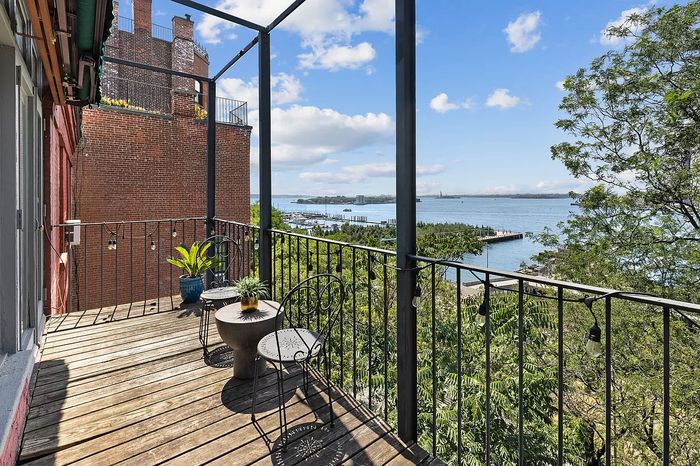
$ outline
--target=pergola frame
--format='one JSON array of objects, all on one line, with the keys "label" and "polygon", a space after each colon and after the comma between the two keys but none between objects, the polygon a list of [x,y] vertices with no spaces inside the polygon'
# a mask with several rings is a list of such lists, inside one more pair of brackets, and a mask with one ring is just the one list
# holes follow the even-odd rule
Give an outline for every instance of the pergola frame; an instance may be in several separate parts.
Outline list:
[{"label": "pergola frame", "polygon": [[[415,262],[411,257],[416,254],[416,110],[415,0],[395,0],[396,54],[396,191],[397,237],[397,315],[398,425],[399,436],[406,441],[417,441],[417,370],[416,309],[411,305],[416,286]],[[216,81],[257,44],[259,52],[259,178],[260,204],[259,273],[261,280],[270,283],[272,278],[272,251],[271,232],[272,228],[271,143],[271,98],[270,33],[306,0],[296,0],[266,27],[192,0],[170,0],[177,3],[255,31],[257,35],[211,78],[167,69],[113,57],[104,57],[106,61],[195,80],[208,85],[207,144],[207,181],[206,204],[207,231],[213,231],[216,214],[215,190],[216,172]]]}]

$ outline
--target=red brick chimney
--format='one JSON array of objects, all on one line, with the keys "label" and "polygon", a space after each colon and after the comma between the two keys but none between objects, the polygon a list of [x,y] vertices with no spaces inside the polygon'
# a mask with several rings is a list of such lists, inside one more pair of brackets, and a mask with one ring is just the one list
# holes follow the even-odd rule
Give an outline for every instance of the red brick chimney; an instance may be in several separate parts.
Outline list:
[{"label": "red brick chimney", "polygon": [[[183,18],[175,16],[172,20],[173,41],[172,44],[172,70],[194,74],[194,55],[193,32],[194,24],[189,14]],[[196,94],[193,80],[191,79],[173,76],[172,81],[172,89],[173,93],[172,110],[174,114],[190,117],[194,117],[194,107]]]},{"label": "red brick chimney", "polygon": [[134,27],[135,31],[145,31],[150,37],[152,29],[152,0],[133,0]]}]

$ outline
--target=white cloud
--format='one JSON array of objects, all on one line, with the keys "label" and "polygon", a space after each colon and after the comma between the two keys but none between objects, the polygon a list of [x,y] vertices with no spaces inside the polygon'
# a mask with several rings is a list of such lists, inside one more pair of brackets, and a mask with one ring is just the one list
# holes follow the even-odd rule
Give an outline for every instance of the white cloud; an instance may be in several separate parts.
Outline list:
[{"label": "white cloud", "polygon": [[[365,181],[369,178],[394,178],[396,173],[396,168],[394,163],[369,163],[367,164],[349,165],[342,167],[341,171],[331,172],[303,172],[299,174],[300,178],[305,181],[317,183],[359,183]],[[416,170],[417,177],[436,174],[443,172],[445,167],[439,164],[433,164],[431,165],[417,165]]]},{"label": "white cloud", "polygon": [[522,53],[530,50],[541,40],[541,35],[538,30],[541,23],[541,13],[538,11],[534,12],[521,14],[515,21],[510,21],[503,31],[506,35],[509,43],[511,52]]},{"label": "white cloud", "polygon": [[[328,69],[356,68],[373,59],[376,55],[370,44],[365,42],[355,46],[349,44],[353,36],[364,32],[375,32],[394,33],[394,0],[362,0],[356,8],[357,2],[344,0],[305,1],[297,10],[277,27],[298,34],[302,37],[302,46],[311,49],[309,53],[298,56],[306,67],[321,68],[328,64]],[[220,0],[213,6],[218,9],[262,25],[267,25],[279,15],[289,4],[289,0]],[[205,14],[196,26],[199,36],[206,42],[216,44],[221,43],[223,33],[238,26],[222,19]],[[351,66],[341,66],[348,62]]]},{"label": "white cloud", "polygon": [[648,11],[647,8],[641,8],[637,7],[624,10],[617,19],[609,22],[600,34],[599,40],[601,44],[609,46],[619,46],[631,40],[630,38],[615,36],[610,34],[609,29],[612,27],[619,27],[623,26],[629,29],[632,34],[637,34],[640,30],[641,26],[639,22],[635,20],[636,16],[643,15]]},{"label": "white cloud", "polygon": [[[218,81],[217,88],[222,97],[245,101],[248,103],[248,109],[254,112],[258,107],[258,84],[257,77],[248,82],[237,78],[224,78]],[[297,77],[286,73],[280,73],[271,76],[271,97],[273,105],[283,105],[298,102],[303,91],[303,86]]]},{"label": "white cloud", "polygon": [[444,113],[462,108],[463,109],[471,109],[475,106],[473,99],[467,99],[461,103],[450,102],[448,95],[445,93],[441,93],[431,99],[430,106],[432,109],[439,113]]},{"label": "white cloud", "polygon": [[324,69],[332,71],[337,71],[341,69],[357,69],[370,62],[376,57],[376,51],[369,42],[363,42],[355,46],[332,44],[326,47],[325,45],[318,45],[312,46],[311,52],[298,55],[300,68],[305,69]]},{"label": "white cloud", "polygon": [[503,109],[511,108],[516,106],[522,103],[522,99],[518,97],[509,94],[509,89],[503,88],[498,89],[494,90],[492,94],[487,98],[486,103],[486,107],[495,107]]},{"label": "white cloud", "polygon": [[312,106],[301,106],[295,105],[286,109],[276,108],[272,109],[272,134],[273,146],[272,150],[273,164],[280,168],[303,165],[322,161],[332,154],[344,153],[370,146],[391,141],[394,134],[394,122],[387,114],[381,113],[377,114],[373,113],[350,115],[344,114],[332,109],[323,109]]}]

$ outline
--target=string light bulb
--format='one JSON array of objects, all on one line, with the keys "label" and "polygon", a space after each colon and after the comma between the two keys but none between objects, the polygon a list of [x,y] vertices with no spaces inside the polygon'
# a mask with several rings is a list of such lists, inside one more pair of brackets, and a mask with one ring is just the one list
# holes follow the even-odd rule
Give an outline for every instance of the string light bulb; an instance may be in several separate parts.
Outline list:
[{"label": "string light bulb", "polygon": [[157,250],[156,249],[156,245],[153,239],[151,239],[150,244],[150,249],[153,251]]},{"label": "string light bulb", "polygon": [[586,350],[589,355],[594,358],[598,358],[602,354],[601,335],[601,330],[596,320],[590,328],[588,334],[588,338],[586,344]]},{"label": "string light bulb", "polygon": [[594,319],[594,323],[589,329],[585,347],[586,351],[591,357],[596,358],[602,354],[601,335],[601,330],[598,324],[597,318],[593,310],[593,304],[597,298],[585,295],[583,302],[586,306]]},{"label": "string light bulb", "polygon": [[173,238],[177,237],[177,231],[175,227],[174,227],[172,231],[172,236]]},{"label": "string light bulb", "polygon": [[422,290],[420,286],[421,285],[416,284],[414,295],[412,301],[412,306],[417,309],[419,307],[420,303],[420,299],[422,295]]},{"label": "string light bulb", "polygon": [[488,310],[488,306],[485,300],[479,305],[479,307],[475,318],[475,322],[476,322],[478,326],[483,327],[484,326],[486,322],[486,318]]}]

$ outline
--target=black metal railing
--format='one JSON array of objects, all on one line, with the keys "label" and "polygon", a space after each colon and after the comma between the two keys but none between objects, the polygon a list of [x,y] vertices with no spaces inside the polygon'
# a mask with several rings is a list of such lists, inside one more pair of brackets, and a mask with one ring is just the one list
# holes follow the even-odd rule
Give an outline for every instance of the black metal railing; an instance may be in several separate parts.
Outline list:
[{"label": "black metal railing", "polygon": [[[279,230],[269,230],[272,258],[271,298],[280,301],[298,282],[318,273],[331,273],[343,278],[349,294],[329,338],[333,381],[394,427],[401,416],[415,416],[418,421],[418,445],[449,464],[613,464],[623,457],[634,457],[642,463],[685,464],[700,453],[683,427],[684,419],[697,419],[700,406],[692,398],[700,370],[697,366],[699,305],[636,293],[619,291],[415,255],[417,282],[413,304],[417,314],[417,405],[410,412],[399,412],[397,401],[397,366],[401,357],[397,345],[396,254],[392,251]],[[237,263],[229,269],[257,274],[260,232],[257,227],[216,218],[208,235],[202,218],[143,222],[120,222],[81,225],[81,245],[70,250],[77,270],[83,260],[83,274],[72,274],[71,295],[81,303],[70,308],[77,312],[95,308],[86,293],[90,286],[102,293],[121,288],[102,284],[125,282],[127,291],[112,293],[115,302],[134,302],[134,311],[147,313],[147,302],[177,293],[177,273],[166,261],[176,243],[203,239],[213,233],[228,236],[242,246]],[[140,276],[129,275],[129,264],[144,263]],[[98,313],[86,313],[86,319],[111,311],[117,307],[101,306]],[[312,329],[323,327],[323,317],[305,324]],[[570,444],[583,441],[586,447],[574,452]],[[85,267],[92,257],[97,269]],[[646,432],[638,442],[631,436]],[[590,457],[575,456],[585,450]]]},{"label": "black metal railing", "polygon": [[[167,27],[152,23],[151,26],[151,37],[168,42],[172,42],[172,29]],[[135,26],[134,19],[122,16],[118,16],[117,20],[113,24],[113,34],[115,30],[117,30],[134,34]]]},{"label": "black metal railing", "polygon": [[220,97],[216,97],[216,122],[240,126],[246,126],[248,123],[247,102]]},{"label": "black metal railing", "polygon": [[[675,451],[672,427],[680,425],[679,406],[672,406],[672,367],[679,376],[679,388],[689,374],[697,374],[694,359],[675,358],[671,349],[685,343],[685,354],[700,345],[698,326],[700,306],[638,293],[614,290],[414,255],[418,285],[413,299],[417,315],[417,380],[418,404],[415,413],[399,413],[397,404],[396,287],[396,259],[395,252],[284,231],[271,230],[273,298],[278,300],[298,282],[316,273],[335,273],[348,285],[349,295],[331,339],[332,380],[394,426],[399,416],[416,415],[419,424],[418,443],[434,456],[452,464],[576,464],[585,460],[614,465],[618,457],[630,456],[668,464],[678,459],[688,443],[678,439]],[[646,419],[629,420],[623,413],[624,402],[630,410],[645,409],[628,402],[631,380],[645,390],[661,389],[653,395]],[[566,444],[583,422],[588,430],[592,458],[578,458]],[[645,370],[626,360],[629,352],[649,352],[649,347],[630,348],[630,334],[646,335],[643,345],[655,345]],[[628,432],[644,428],[642,422],[655,426],[654,433],[635,444]],[[590,330],[599,323],[601,328],[599,342]],[[616,353],[616,332],[625,339]],[[647,388],[638,381],[646,378],[650,381]]]},{"label": "black metal railing", "polygon": [[[79,243],[71,245],[67,240],[60,250],[67,252],[67,301],[65,305],[66,313],[80,318],[71,320],[70,325],[83,325],[87,322],[95,323],[115,320],[175,308],[178,303],[173,296],[179,293],[178,273],[165,259],[174,255],[174,247],[180,243],[189,244],[206,238],[205,222],[203,218],[179,218],[161,220],[85,223],[79,224]],[[74,224],[57,224],[50,227],[60,229],[62,238],[66,239],[66,232],[74,228]],[[60,325],[53,329],[63,329]]]},{"label": "black metal railing", "polygon": [[[152,82],[145,82],[134,79],[130,79],[122,78],[111,73],[105,73],[101,82],[102,105],[107,105],[152,113],[165,114],[170,114],[172,111],[172,103],[171,86],[159,85]],[[146,76],[142,76],[141,79],[146,79]]]}]

